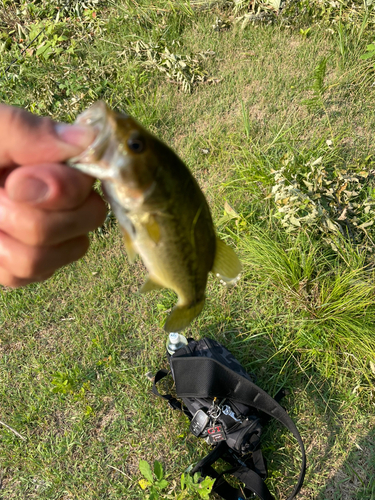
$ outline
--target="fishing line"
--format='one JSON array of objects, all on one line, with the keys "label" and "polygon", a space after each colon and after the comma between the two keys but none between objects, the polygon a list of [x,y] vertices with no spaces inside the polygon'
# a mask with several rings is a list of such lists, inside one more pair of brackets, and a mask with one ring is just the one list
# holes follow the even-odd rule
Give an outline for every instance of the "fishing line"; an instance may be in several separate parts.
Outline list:
[{"label": "fishing line", "polygon": [[[22,50],[20,56],[22,56],[25,52],[38,37],[45,31],[46,27],[44,27],[33,40],[31,40],[29,44]],[[11,66],[17,62],[19,58],[15,58],[4,71],[6,77],[8,71],[11,67]]]}]

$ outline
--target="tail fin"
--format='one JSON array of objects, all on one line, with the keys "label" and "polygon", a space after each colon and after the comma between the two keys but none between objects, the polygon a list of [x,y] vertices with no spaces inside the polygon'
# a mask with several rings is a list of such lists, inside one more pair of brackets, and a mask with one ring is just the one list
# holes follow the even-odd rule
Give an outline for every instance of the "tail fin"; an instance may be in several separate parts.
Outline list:
[{"label": "tail fin", "polygon": [[204,297],[201,301],[191,306],[187,305],[181,306],[175,306],[168,317],[164,326],[164,329],[167,333],[180,331],[189,326],[193,319],[199,315],[203,308],[205,301]]}]

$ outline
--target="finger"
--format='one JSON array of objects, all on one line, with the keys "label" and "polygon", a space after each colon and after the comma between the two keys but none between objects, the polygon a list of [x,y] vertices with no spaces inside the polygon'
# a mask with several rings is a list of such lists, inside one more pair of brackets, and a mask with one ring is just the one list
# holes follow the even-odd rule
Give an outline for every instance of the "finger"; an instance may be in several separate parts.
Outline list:
[{"label": "finger", "polygon": [[6,270],[18,278],[29,280],[37,279],[40,276],[53,271],[82,257],[86,252],[89,246],[89,241],[87,236],[81,236],[58,245],[49,247],[37,247],[24,245],[5,233],[0,231],[0,267]]},{"label": "finger", "polygon": [[0,167],[27,164],[35,164],[45,162],[61,162],[80,153],[94,141],[95,131],[89,127],[55,123],[50,118],[37,116],[17,107],[0,104],[0,135],[1,139],[0,158]]},{"label": "finger", "polygon": [[48,210],[66,210],[73,209],[80,206],[87,198],[92,188],[93,178],[87,176],[62,164],[52,163],[30,166],[25,166],[15,169],[9,173],[5,182],[5,189],[10,199],[16,202],[24,203]]},{"label": "finger", "polygon": [[53,274],[53,272],[47,273],[47,274],[34,277],[34,279],[24,279],[18,278],[11,273],[4,269],[0,267],[0,285],[7,287],[13,288],[17,288],[25,286],[31,283],[44,281],[50,278]]},{"label": "finger", "polygon": [[11,168],[6,168],[0,169],[0,186],[2,189],[5,185],[7,179],[10,174],[16,167],[9,167]]},{"label": "finger", "polygon": [[7,197],[5,191],[0,189],[0,230],[22,243],[31,246],[47,246],[56,245],[69,240],[78,236],[84,235],[102,225],[105,219],[107,210],[103,201],[97,193],[91,192],[84,204],[74,210],[58,211],[47,211],[25,205],[26,204],[15,203]]}]

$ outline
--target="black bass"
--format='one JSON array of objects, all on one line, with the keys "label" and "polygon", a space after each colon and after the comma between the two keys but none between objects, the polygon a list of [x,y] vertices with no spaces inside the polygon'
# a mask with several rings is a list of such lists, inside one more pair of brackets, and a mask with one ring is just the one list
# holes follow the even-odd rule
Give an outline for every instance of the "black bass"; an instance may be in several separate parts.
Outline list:
[{"label": "black bass", "polygon": [[233,284],[238,280],[241,270],[241,265],[234,251],[216,236],[209,208],[205,198],[196,181],[182,161],[171,149],[141,126],[132,117],[110,110],[104,102],[99,101],[77,117],[76,124],[92,126],[98,135],[85,152],[67,162],[70,166],[101,180],[104,193],[121,227],[129,260],[133,262],[138,253],[150,274],[140,290],[142,293],[161,288],[170,288],[178,295],[178,301],[166,321],[164,328],[166,332],[177,332],[187,327],[203,308],[208,274],[211,270],[224,284]]}]

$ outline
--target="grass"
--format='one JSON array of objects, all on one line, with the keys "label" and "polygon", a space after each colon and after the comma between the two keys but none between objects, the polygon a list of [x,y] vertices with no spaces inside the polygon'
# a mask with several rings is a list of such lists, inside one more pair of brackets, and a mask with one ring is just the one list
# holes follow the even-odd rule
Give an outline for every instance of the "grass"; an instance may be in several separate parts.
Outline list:
[{"label": "grass", "polygon": [[[59,17],[50,5],[34,3],[33,11],[2,21],[2,36],[0,99],[61,120],[73,121],[77,113],[99,98],[128,111],[178,151],[194,173],[208,198],[220,235],[235,246],[244,264],[244,277],[233,290],[226,291],[210,278],[205,309],[187,333],[194,337],[210,336],[224,343],[258,379],[263,388],[273,394],[284,385],[290,392],[284,403],[302,433],[308,456],[308,471],[300,499],[374,499],[375,452],[373,426],[375,341],[374,336],[374,282],[372,258],[347,241],[336,241],[340,253],[327,244],[315,227],[287,233],[276,216],[276,206],[270,194],[275,181],[272,172],[293,156],[292,175],[321,156],[328,169],[373,168],[374,93],[372,64],[359,58],[374,39],[373,23],[359,21],[357,30],[310,20],[308,35],[301,34],[299,24],[286,29],[284,20],[270,24],[250,24],[243,30],[233,22],[233,13],[218,2],[203,10],[203,2],[152,2],[93,3],[81,16]],[[91,249],[82,260],[61,270],[49,281],[19,290],[0,290],[0,420],[19,432],[26,442],[0,424],[0,498],[51,500],[141,498],[139,460],[161,460],[172,489],[177,492],[180,474],[208,450],[189,433],[186,420],[152,397],[146,373],[165,365],[163,322],[176,297],[166,290],[142,297],[136,293],[146,274],[141,262],[128,266],[118,229],[111,219],[100,233],[93,234]],[[193,83],[190,93],[155,66],[150,68],[133,50],[137,40],[169,47],[185,61],[206,55],[199,60],[206,81]],[[264,448],[270,467],[269,487],[281,498],[292,486],[299,464],[293,439],[274,425],[265,435]],[[305,105],[315,96],[316,69],[324,58],[327,64],[317,106]],[[24,53],[30,29],[47,29]],[[229,28],[213,29],[219,18],[229,22]],[[35,53],[49,42],[50,54]],[[16,19],[25,31],[18,33]]]}]

